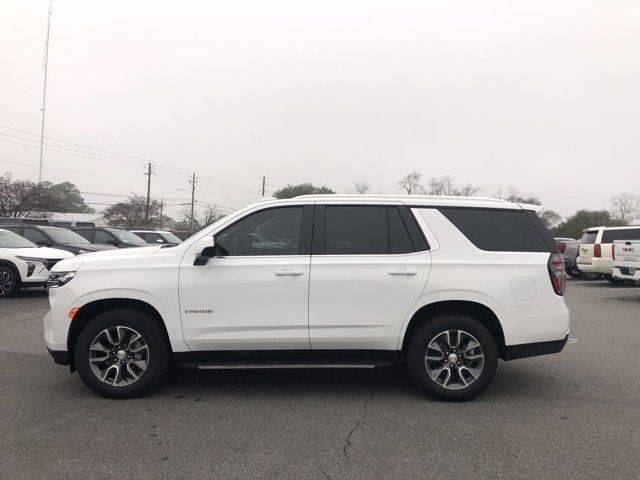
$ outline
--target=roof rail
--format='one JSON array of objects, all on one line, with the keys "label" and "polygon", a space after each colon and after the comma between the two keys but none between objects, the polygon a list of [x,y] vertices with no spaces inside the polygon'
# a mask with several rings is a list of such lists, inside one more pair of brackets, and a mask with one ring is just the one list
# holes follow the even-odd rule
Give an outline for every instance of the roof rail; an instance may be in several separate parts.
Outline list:
[{"label": "roof rail", "polygon": [[348,199],[404,199],[427,200],[442,200],[471,201],[486,201],[498,203],[513,203],[506,200],[489,197],[477,197],[455,196],[424,195],[388,194],[373,194],[369,195],[353,194],[307,194],[293,197],[297,199],[313,198],[318,199],[339,199],[343,198]]}]

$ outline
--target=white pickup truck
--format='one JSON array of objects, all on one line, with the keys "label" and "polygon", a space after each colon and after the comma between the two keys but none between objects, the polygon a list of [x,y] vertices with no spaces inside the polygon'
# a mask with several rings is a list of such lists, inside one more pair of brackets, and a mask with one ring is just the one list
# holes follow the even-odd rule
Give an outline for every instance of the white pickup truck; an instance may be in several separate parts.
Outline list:
[{"label": "white pickup truck", "polygon": [[612,269],[612,275],[615,279],[626,280],[631,280],[640,283],[640,240],[630,240],[624,241],[614,241],[613,254],[614,252],[614,265]]}]

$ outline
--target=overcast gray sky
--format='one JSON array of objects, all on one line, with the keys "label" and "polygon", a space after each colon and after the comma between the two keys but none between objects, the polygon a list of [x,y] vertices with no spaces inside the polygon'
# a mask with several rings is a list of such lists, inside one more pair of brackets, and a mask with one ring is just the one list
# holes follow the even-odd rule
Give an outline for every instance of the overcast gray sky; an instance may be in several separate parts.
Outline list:
[{"label": "overcast gray sky", "polygon": [[[635,1],[348,1],[133,1],[55,0],[51,30],[46,135],[140,157],[212,177],[198,182],[198,198],[233,210],[257,198],[261,175],[267,175],[268,192],[289,183],[308,181],[348,193],[359,180],[369,183],[373,192],[396,193],[398,180],[413,169],[430,176],[452,175],[460,184],[469,182],[481,186],[486,196],[509,186],[540,197],[546,207],[567,215],[580,208],[608,209],[610,196],[623,191],[640,192],[640,3]],[[0,125],[39,132],[43,54],[48,0],[0,0]],[[142,166],[116,164],[45,151],[45,180],[75,182],[82,191],[125,195],[146,190]],[[5,162],[38,165],[38,150],[6,142],[33,143],[0,134],[0,171],[11,171],[15,177],[37,179],[37,168]],[[151,192],[179,204],[188,192],[187,173],[158,169]],[[110,203],[119,198],[87,193],[88,201]],[[0,133],[34,139],[38,137],[1,128]]]}]

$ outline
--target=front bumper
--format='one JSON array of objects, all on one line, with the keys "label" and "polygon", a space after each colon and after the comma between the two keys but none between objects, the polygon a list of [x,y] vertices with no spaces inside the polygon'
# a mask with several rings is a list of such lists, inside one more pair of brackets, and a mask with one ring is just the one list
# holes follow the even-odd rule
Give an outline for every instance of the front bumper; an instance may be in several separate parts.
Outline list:
[{"label": "front bumper", "polygon": [[67,351],[54,350],[50,349],[47,346],[47,350],[50,355],[53,359],[56,364],[65,366],[70,364]]},{"label": "front bumper", "polygon": [[506,346],[502,357],[504,361],[557,353],[561,352],[565,346],[569,337],[568,332],[566,336],[563,340],[532,343]]}]

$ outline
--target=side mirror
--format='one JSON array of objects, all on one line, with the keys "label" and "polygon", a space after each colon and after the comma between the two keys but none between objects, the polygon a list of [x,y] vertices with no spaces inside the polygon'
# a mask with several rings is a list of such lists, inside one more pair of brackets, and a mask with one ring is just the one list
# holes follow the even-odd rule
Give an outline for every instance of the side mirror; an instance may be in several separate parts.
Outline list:
[{"label": "side mirror", "polygon": [[215,252],[215,242],[213,236],[207,236],[197,242],[196,248],[197,254],[194,260],[194,266],[202,266],[207,264],[210,258],[214,256]]}]

